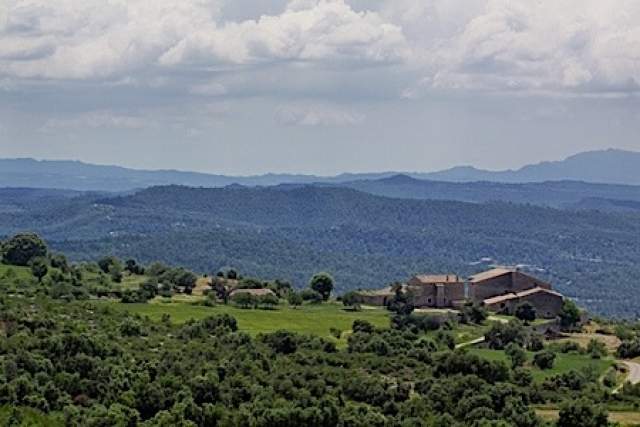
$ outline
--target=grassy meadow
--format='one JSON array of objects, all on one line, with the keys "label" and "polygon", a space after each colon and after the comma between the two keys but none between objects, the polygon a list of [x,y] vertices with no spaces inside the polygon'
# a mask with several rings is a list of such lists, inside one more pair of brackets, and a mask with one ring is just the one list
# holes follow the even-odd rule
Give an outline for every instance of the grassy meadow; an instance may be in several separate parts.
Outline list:
[{"label": "grassy meadow", "polygon": [[[527,352],[527,363],[530,368],[535,381],[542,381],[547,378],[552,376],[573,370],[592,369],[600,376],[604,374],[615,362],[611,359],[606,358],[602,359],[592,359],[589,355],[557,353],[553,368],[545,370],[543,370],[531,365],[534,353]],[[495,350],[480,348],[470,348],[469,352],[489,360],[502,361],[508,364],[510,360],[503,350]]]},{"label": "grassy meadow", "polygon": [[[219,304],[214,307],[208,307],[188,302],[178,302],[174,300],[167,302],[161,299],[157,299],[147,304],[125,304],[119,303],[113,304],[117,309],[146,316],[154,320],[160,320],[164,314],[171,315],[171,321],[179,324],[191,319],[200,319],[217,314],[229,314],[236,318],[240,330],[254,336],[260,333],[267,333],[282,329],[305,334],[313,334],[329,339],[333,339],[330,333],[331,327],[347,333],[350,329],[354,320],[359,319],[368,321],[378,327],[389,327],[389,312],[380,308],[357,311],[346,310],[342,305],[329,303],[328,304],[306,305],[296,308],[285,305],[281,305],[272,310],[243,309],[228,305]],[[346,334],[343,333],[340,342],[346,342]]]}]

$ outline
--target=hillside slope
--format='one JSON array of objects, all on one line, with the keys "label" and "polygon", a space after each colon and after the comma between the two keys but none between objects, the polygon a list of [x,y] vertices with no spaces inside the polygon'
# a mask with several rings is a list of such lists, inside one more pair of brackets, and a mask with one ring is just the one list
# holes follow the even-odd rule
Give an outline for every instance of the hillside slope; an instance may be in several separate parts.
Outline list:
[{"label": "hillside slope", "polygon": [[234,266],[247,275],[290,279],[298,286],[304,286],[312,273],[325,269],[335,274],[339,291],[361,287],[378,287],[418,272],[447,272],[472,273],[488,266],[476,264],[481,258],[491,258],[502,264],[527,264],[538,274],[552,280],[559,289],[599,313],[634,315],[638,302],[637,279],[640,275],[640,248],[636,242],[640,231],[640,215],[584,211],[569,212],[550,208],[504,203],[471,204],[459,202],[391,199],[342,188],[295,187],[291,188],[233,188],[210,189],[169,186],[151,188],[128,196],[110,197],[85,195],[32,206],[29,210],[3,215],[0,232],[5,235],[28,229],[42,233],[55,247],[70,254],[76,259],[93,259],[107,253],[136,258],[144,262],[157,260],[184,265],[203,272],[211,272],[225,266]]}]

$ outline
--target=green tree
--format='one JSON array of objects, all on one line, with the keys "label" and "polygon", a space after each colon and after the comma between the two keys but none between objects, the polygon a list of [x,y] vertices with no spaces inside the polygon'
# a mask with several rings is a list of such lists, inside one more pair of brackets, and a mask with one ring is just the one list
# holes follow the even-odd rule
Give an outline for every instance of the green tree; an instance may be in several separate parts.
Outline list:
[{"label": "green tree", "polygon": [[47,245],[36,233],[20,233],[7,240],[2,246],[2,253],[4,262],[11,265],[28,266],[32,260],[38,257],[43,257],[47,255]]},{"label": "green tree", "polygon": [[48,266],[46,258],[42,257],[37,257],[31,261],[31,272],[38,280],[41,284],[43,278],[48,272]]},{"label": "green tree", "polygon": [[591,355],[591,357],[595,359],[599,359],[607,355],[607,350],[606,346],[601,340],[591,339],[587,346],[587,353]]},{"label": "green tree", "polygon": [[565,299],[563,302],[562,310],[559,316],[560,316],[561,326],[566,329],[571,329],[578,325],[581,318],[579,309],[573,301],[569,299]]},{"label": "green tree", "polygon": [[279,304],[279,299],[276,295],[268,293],[259,297],[258,298],[258,304],[266,308],[272,309]]},{"label": "green tree", "polygon": [[360,305],[361,301],[361,297],[358,293],[354,291],[349,291],[351,292],[348,292],[342,296],[342,302],[344,306],[351,307],[354,311],[358,311],[361,309]]},{"label": "green tree", "polygon": [[309,287],[315,291],[321,294],[324,301],[328,300],[334,287],[334,280],[328,273],[322,272],[314,275],[311,279],[309,283]]},{"label": "green tree", "polygon": [[296,292],[292,290],[292,291],[289,292],[287,296],[287,300],[290,306],[294,307],[292,308],[297,308],[298,306],[302,305],[303,301],[303,299],[300,293]]},{"label": "green tree", "polygon": [[534,365],[541,369],[550,369],[553,367],[556,355],[550,351],[544,350],[535,354],[533,360]]},{"label": "green tree", "polygon": [[557,424],[558,427],[604,427],[608,426],[608,414],[605,408],[585,398],[577,400],[565,402],[560,406],[559,417]]},{"label": "green tree", "polygon": [[255,307],[257,303],[257,300],[255,296],[247,292],[238,292],[231,296],[231,301],[238,306],[242,308],[248,308]]},{"label": "green tree", "polygon": [[515,313],[515,317],[525,322],[533,322],[536,318],[536,309],[532,304],[528,302],[524,302],[516,307]]},{"label": "green tree", "polygon": [[512,342],[505,347],[505,354],[510,358],[512,368],[514,368],[522,366],[526,360],[526,353],[522,347],[517,344]]}]

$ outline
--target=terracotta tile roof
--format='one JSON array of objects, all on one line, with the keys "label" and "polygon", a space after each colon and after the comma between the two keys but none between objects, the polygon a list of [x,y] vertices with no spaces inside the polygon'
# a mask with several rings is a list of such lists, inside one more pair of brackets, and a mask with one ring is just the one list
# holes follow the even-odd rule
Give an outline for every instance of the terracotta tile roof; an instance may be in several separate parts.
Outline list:
[{"label": "terracotta tile roof", "polygon": [[490,305],[515,299],[519,298],[516,294],[512,293],[508,293],[510,294],[506,294],[493,297],[485,299],[483,302],[486,305]]},{"label": "terracotta tile roof", "polygon": [[470,276],[469,280],[474,283],[480,282],[507,274],[512,273],[516,270],[512,269],[504,268],[495,268],[490,270],[483,272]]},{"label": "terracotta tile roof", "polygon": [[414,277],[422,283],[426,284],[443,283],[461,283],[462,279],[458,276],[454,274],[446,274],[442,275],[418,275]]},{"label": "terracotta tile roof", "polygon": [[395,295],[395,293],[392,287],[390,286],[384,288],[376,290],[367,290],[357,291],[357,293],[364,296],[364,295],[369,296],[391,296]]},{"label": "terracotta tile roof", "polygon": [[515,294],[519,297],[523,297],[531,295],[537,293],[541,292],[551,294],[557,296],[562,297],[562,294],[559,293],[552,290],[547,289],[539,287],[534,287],[536,288],[533,288],[518,292]]},{"label": "terracotta tile roof", "polygon": [[233,296],[237,294],[244,293],[250,294],[255,296],[274,295],[276,294],[270,289],[234,289],[230,294],[230,296]]},{"label": "terracotta tile roof", "polygon": [[538,293],[545,293],[560,297],[564,297],[560,293],[550,290],[538,287],[533,288],[522,291],[515,293],[510,293],[489,298],[486,299],[482,302],[486,305],[490,305],[507,301],[515,299],[519,299]]}]

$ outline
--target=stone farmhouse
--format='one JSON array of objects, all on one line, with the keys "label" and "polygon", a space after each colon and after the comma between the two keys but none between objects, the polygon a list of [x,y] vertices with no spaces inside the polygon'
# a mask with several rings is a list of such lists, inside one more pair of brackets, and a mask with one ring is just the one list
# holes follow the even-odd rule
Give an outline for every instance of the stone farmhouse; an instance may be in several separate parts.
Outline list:
[{"label": "stone farmhouse", "polygon": [[[416,307],[445,308],[458,308],[470,301],[483,305],[488,309],[498,313],[513,314],[518,305],[527,302],[534,306],[539,317],[550,318],[556,317],[561,312],[563,301],[563,296],[557,292],[553,291],[550,284],[513,268],[496,268],[465,278],[454,274],[438,275],[418,275],[409,279],[401,288],[403,292],[410,292],[413,297],[413,302]],[[396,293],[393,287],[388,287],[379,290],[363,291],[359,293],[363,304],[376,305],[386,305]]]}]

